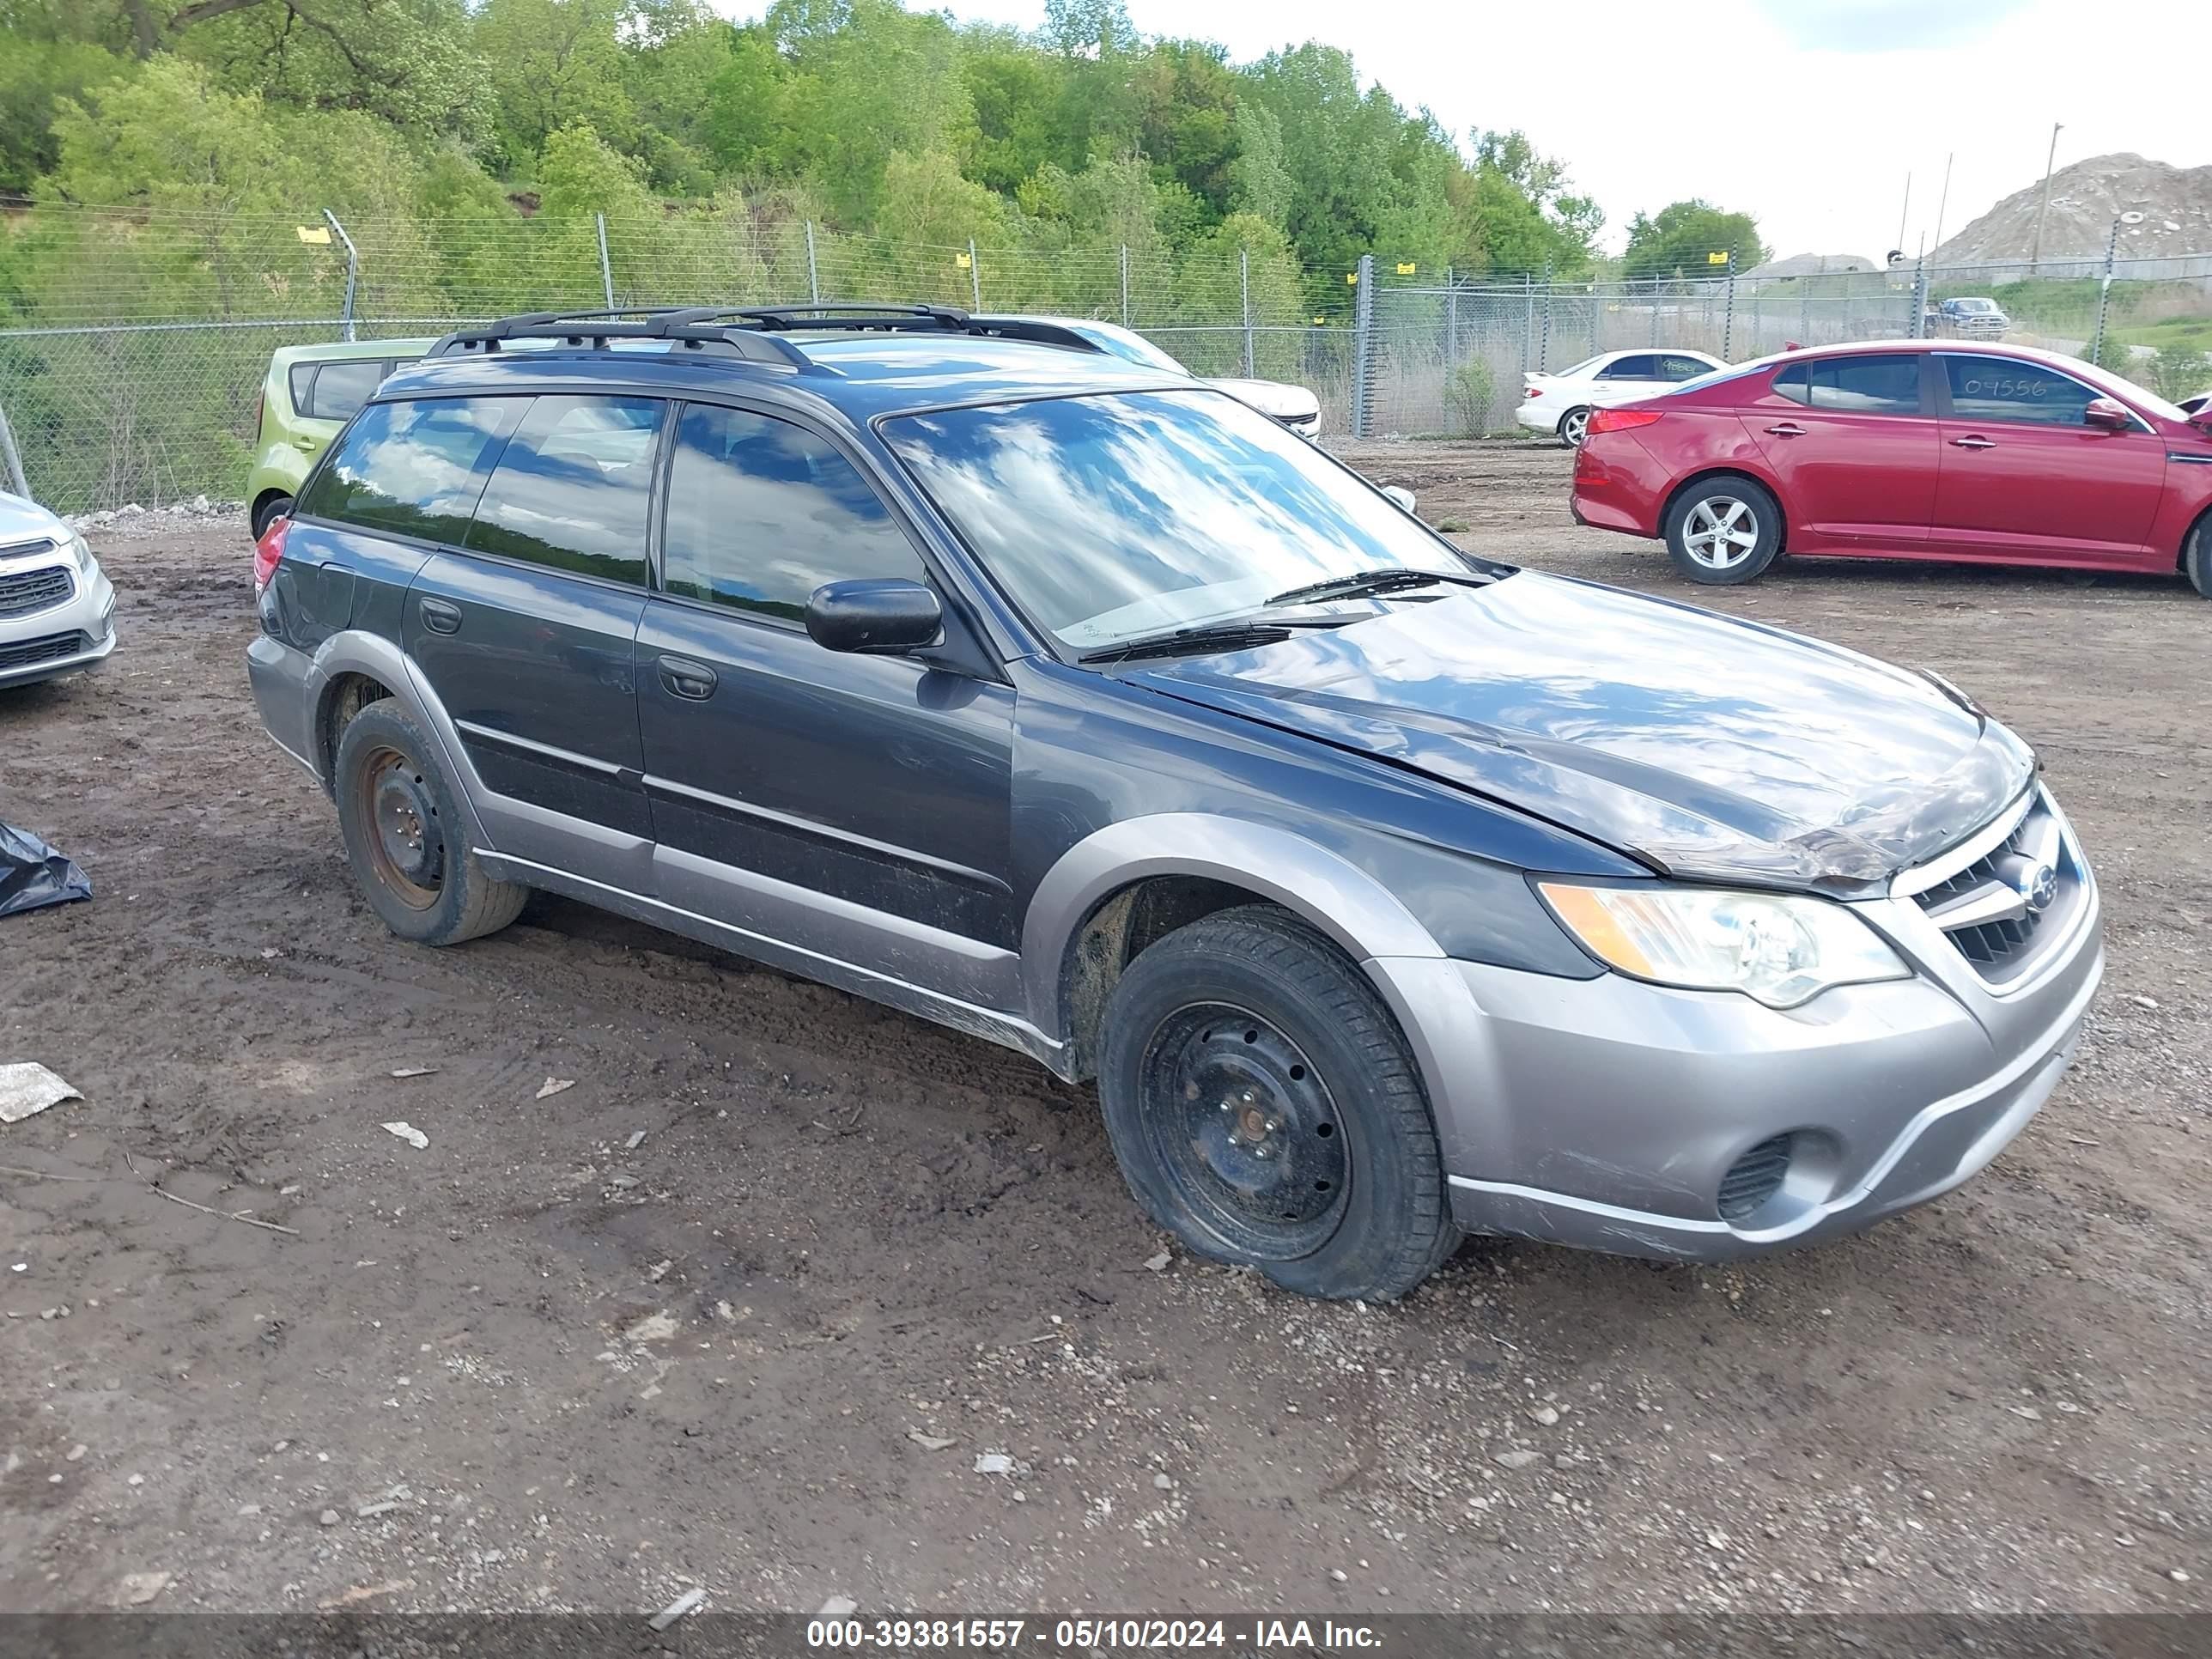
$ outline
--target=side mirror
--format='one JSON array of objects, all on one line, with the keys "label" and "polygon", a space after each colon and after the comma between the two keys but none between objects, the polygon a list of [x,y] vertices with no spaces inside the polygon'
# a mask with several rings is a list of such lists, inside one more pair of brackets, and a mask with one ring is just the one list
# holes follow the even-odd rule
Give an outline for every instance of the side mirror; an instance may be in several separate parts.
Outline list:
[{"label": "side mirror", "polygon": [[2133,417],[2124,404],[2111,397],[2099,397],[2093,399],[2084,407],[2083,418],[2086,425],[2112,431],[2124,431],[2133,424]]},{"label": "side mirror", "polygon": [[2199,430],[2212,434],[2212,403],[2209,403],[2196,410],[2189,416],[2190,423]]},{"label": "side mirror", "polygon": [[1408,514],[1414,514],[1416,507],[1416,497],[1413,492],[1401,486],[1389,485],[1382,487],[1380,492]]},{"label": "side mirror", "polygon": [[922,583],[902,579],[842,580],[821,586],[811,595],[804,613],[805,629],[813,641],[831,651],[868,653],[896,653],[939,643],[943,636],[943,612],[935,592]]}]

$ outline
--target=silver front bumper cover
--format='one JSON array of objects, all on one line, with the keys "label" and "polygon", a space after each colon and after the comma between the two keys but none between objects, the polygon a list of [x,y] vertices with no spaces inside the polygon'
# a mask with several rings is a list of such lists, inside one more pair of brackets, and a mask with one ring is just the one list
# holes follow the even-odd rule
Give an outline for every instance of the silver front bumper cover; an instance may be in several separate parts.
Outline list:
[{"label": "silver front bumper cover", "polygon": [[[1437,1116],[1455,1219],[1468,1230],[1662,1259],[1726,1261],[1854,1231],[1959,1186],[1984,1167],[2018,1134],[2055,1088],[2071,1057],[2103,968],[2098,890],[2068,825],[2080,886],[2039,936],[2030,969],[2001,985],[1987,981],[1909,893],[1854,905],[1914,969],[1911,979],[1833,988],[1796,1009],[1774,1011],[1735,994],[1673,990],[1611,975],[1571,981],[1474,963],[1376,960],[1368,964],[1414,1045]],[[1753,1147],[1790,1135],[1790,1164],[1778,1187],[1736,1220],[1723,1218],[1717,1201],[1723,1176]]]}]

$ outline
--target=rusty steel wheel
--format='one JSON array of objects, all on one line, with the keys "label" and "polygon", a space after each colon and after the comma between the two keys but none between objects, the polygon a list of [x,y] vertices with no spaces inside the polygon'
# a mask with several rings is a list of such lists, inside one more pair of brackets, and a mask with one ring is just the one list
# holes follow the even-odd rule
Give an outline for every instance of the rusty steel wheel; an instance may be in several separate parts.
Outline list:
[{"label": "rusty steel wheel", "polygon": [[380,744],[362,758],[349,781],[361,821],[368,830],[365,850],[373,875],[398,901],[414,911],[428,911],[437,904],[444,882],[445,848],[438,812],[423,772],[410,757],[395,748]]}]

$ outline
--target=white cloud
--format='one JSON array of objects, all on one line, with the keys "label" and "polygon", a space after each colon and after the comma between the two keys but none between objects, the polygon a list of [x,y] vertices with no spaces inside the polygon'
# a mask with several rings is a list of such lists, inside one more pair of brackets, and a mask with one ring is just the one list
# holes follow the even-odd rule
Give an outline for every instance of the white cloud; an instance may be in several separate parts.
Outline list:
[{"label": "white cloud", "polygon": [[[1766,240],[1780,251],[1881,255],[1894,243],[1908,170],[1913,177],[1903,247],[1932,245],[1947,153],[1956,153],[1943,228],[1947,234],[2041,173],[2052,121],[2063,122],[2058,162],[2125,149],[2187,167],[2212,162],[2212,107],[2203,94],[2203,66],[2212,60],[2212,7],[2201,0],[2131,0],[2095,8],[2073,0],[1576,0],[1570,3],[1413,3],[1409,0],[1126,0],[1140,32],[1218,40],[1238,62],[1312,38],[1342,46],[1407,106],[1428,105],[1449,130],[1522,127],[1605,208],[1613,246],[1632,214],[1693,195],[1757,216]],[[1033,27],[1042,20],[1042,0],[947,0],[954,15]],[[762,3],[717,0],[726,15],[758,16]]]}]

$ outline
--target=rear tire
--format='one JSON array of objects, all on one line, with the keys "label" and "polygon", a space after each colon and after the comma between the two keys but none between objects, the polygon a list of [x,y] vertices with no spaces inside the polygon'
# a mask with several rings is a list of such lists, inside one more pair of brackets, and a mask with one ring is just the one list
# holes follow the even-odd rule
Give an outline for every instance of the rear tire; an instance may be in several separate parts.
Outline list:
[{"label": "rear tire", "polygon": [[1219,912],[1178,930],[1142,952],[1124,973],[1108,1005],[1098,1085],[1109,1134],[1132,1191],[1151,1218],[1200,1256],[1254,1268],[1285,1289],[1316,1297],[1391,1300],[1415,1288],[1452,1251],[1461,1237],[1449,1217],[1440,1148],[1425,1091],[1403,1039],[1374,988],[1324,937],[1283,911],[1257,905]]},{"label": "rear tire", "polygon": [[512,923],[529,896],[530,888],[493,878],[483,869],[462,826],[466,823],[427,732],[388,698],[368,705],[346,726],[338,744],[333,777],[338,816],[350,866],[370,905],[394,933],[413,942],[443,947],[488,934]]},{"label": "rear tire", "polygon": [[1675,568],[1688,580],[1704,585],[1736,585],[1754,580],[1771,564],[1780,550],[1783,520],[1780,507],[1770,492],[1749,478],[1728,474],[1697,483],[1683,491],[1668,510],[1663,527],[1664,538]]},{"label": "rear tire", "polygon": [[2212,600],[2212,514],[2207,514],[2193,530],[2185,550],[2184,569],[2198,595]]},{"label": "rear tire", "polygon": [[267,497],[253,507],[250,523],[253,539],[258,542],[276,518],[289,514],[293,510],[295,501],[291,495],[278,495]]},{"label": "rear tire", "polygon": [[1591,409],[1578,406],[1565,412],[1560,418],[1555,432],[1564,446],[1571,449],[1578,449],[1586,440]]}]

